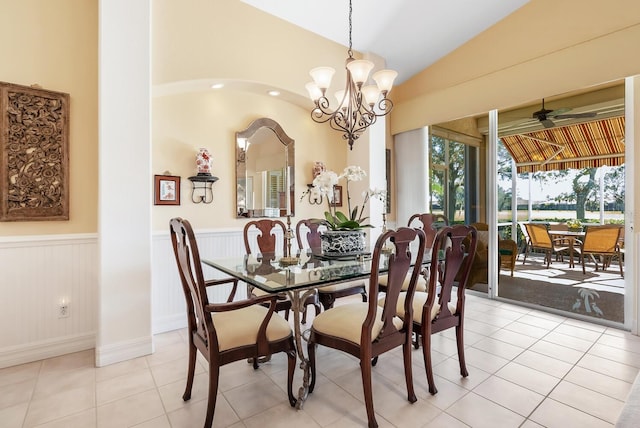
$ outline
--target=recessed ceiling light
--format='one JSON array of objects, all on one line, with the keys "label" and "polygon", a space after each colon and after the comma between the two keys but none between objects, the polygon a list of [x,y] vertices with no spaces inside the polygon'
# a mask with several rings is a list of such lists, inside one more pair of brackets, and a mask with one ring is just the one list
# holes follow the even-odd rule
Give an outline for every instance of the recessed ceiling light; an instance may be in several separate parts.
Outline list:
[{"label": "recessed ceiling light", "polygon": [[280,92],[275,90],[272,90],[268,91],[268,93],[270,96],[279,96],[280,94]]},{"label": "recessed ceiling light", "polygon": [[211,87],[213,89],[219,89],[224,87],[224,84],[222,83],[214,83],[216,84],[212,84]]}]

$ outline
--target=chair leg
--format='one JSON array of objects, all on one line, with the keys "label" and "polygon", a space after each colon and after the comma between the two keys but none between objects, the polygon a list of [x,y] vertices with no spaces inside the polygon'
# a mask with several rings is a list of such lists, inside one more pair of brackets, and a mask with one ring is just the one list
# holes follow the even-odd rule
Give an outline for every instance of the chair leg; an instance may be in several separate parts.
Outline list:
[{"label": "chair leg", "polygon": [[210,363],[209,370],[209,388],[208,397],[207,412],[204,427],[207,428],[212,427],[216,403],[219,375],[219,366],[214,367],[213,368]]},{"label": "chair leg", "polygon": [[372,382],[371,380],[372,370],[370,362],[371,360],[371,355],[361,355],[360,364],[365,403],[368,419],[368,428],[377,428],[378,426],[375,416],[373,403]]},{"label": "chair leg", "polygon": [[197,349],[190,338],[189,348],[188,363],[188,374],[187,381],[185,389],[183,396],[183,400],[186,401],[190,400],[191,396],[192,389],[194,377],[195,368],[197,352]]},{"label": "chair leg", "polygon": [[420,347],[420,332],[416,331],[414,331],[414,334],[415,336],[413,344],[415,349],[419,349]]},{"label": "chair leg", "polygon": [[621,277],[624,278],[623,265],[622,258],[620,253],[617,254],[619,264],[620,272]]},{"label": "chair leg", "polygon": [[309,372],[310,376],[308,392],[311,393],[313,392],[315,386],[316,374],[316,359],[315,355],[316,351],[316,344],[312,342],[309,342],[307,348],[308,356]]},{"label": "chair leg", "polygon": [[302,324],[306,324],[307,312],[307,307],[308,306],[304,305],[303,314],[301,322]]},{"label": "chair leg", "polygon": [[295,347],[292,342],[292,349],[286,352],[287,353],[288,361],[287,387],[288,396],[290,404],[293,408],[295,406],[297,401],[293,393],[293,382],[296,365],[297,355],[296,357]]},{"label": "chair leg", "polygon": [[412,375],[412,364],[411,359],[412,345],[411,341],[413,337],[408,335],[407,339],[403,345],[404,363],[405,377],[407,389],[407,398],[409,402],[413,403],[417,401],[417,398],[415,394]]},{"label": "chair leg", "polygon": [[466,377],[468,376],[468,372],[466,367],[466,363],[464,349],[464,338],[463,336],[464,334],[462,322],[461,320],[460,323],[456,328],[456,337],[458,356],[461,376]]},{"label": "chair leg", "polygon": [[432,364],[431,353],[431,336],[430,332],[424,332],[422,335],[423,357],[424,361],[429,389],[429,391],[433,396],[438,392],[434,381]]},{"label": "chair leg", "polygon": [[363,291],[360,293],[362,297],[362,302],[365,303],[368,301],[367,298],[367,293],[365,288],[363,286]]}]

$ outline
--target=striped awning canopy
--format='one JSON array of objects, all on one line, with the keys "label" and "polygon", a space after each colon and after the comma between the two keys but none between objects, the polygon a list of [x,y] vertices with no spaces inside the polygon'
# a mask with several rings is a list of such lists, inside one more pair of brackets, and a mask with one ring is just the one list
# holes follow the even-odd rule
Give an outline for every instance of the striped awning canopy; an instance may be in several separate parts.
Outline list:
[{"label": "striped awning canopy", "polygon": [[625,124],[624,117],[614,117],[590,122],[546,129],[522,134],[510,135],[501,137],[504,145],[515,161],[518,173],[596,167],[605,165],[612,166],[618,166],[624,164],[624,128]]}]

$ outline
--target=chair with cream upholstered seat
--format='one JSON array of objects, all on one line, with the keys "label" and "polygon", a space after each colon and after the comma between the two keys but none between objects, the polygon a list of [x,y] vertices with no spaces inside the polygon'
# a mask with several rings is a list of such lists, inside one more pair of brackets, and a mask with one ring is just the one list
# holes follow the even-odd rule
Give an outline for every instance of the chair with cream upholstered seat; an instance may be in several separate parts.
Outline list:
[{"label": "chair with cream upholstered seat", "polygon": [[[433,246],[431,265],[438,265],[438,269],[431,269],[429,277],[428,288],[426,292],[416,291],[413,297],[413,328],[417,342],[422,344],[423,350],[423,356],[430,393],[435,394],[437,390],[435,385],[431,360],[431,335],[449,328],[455,327],[460,374],[464,377],[468,376],[465,359],[463,333],[466,283],[469,279],[470,271],[476,251],[477,239],[477,231],[473,226],[456,225],[451,227],[447,226],[439,230]],[[406,308],[405,301],[409,296],[401,292],[397,302],[397,310],[398,316],[404,316]],[[453,288],[457,280],[456,300],[452,302]]]},{"label": "chair with cream upholstered seat", "polygon": [[[286,320],[274,312],[277,299],[277,295],[270,295],[233,302],[236,282],[229,280],[204,281],[198,248],[195,236],[189,222],[180,218],[175,218],[170,221],[170,232],[173,249],[186,302],[188,327],[189,349],[187,382],[183,397],[184,401],[190,401],[196,366],[196,359],[198,350],[207,361],[209,382],[207,410],[204,427],[208,428],[212,426],[216,404],[220,367],[231,362],[249,358],[256,360],[261,357],[285,351],[288,358],[287,383],[287,391],[290,404],[294,406],[296,401],[292,391],[292,385],[296,359],[296,353],[292,329]],[[235,283],[231,294],[225,303],[210,303],[207,293],[208,286],[216,286],[230,281]]]},{"label": "chair with cream upholstered seat", "polygon": [[[373,251],[369,289],[369,296],[377,296],[379,269],[383,257],[388,257],[388,280],[385,306],[379,307],[376,298],[370,298],[368,302],[359,302],[341,305],[325,311],[314,319],[308,343],[308,351],[311,373],[309,392],[312,393],[316,384],[316,345],[322,345],[345,352],[359,358],[369,428],[378,426],[374,413],[371,377],[372,371],[372,361],[382,354],[399,346],[403,347],[405,379],[409,401],[413,403],[417,400],[413,387],[411,357],[412,321],[412,299],[417,279],[420,275],[421,263],[411,265],[413,260],[422,260],[424,253],[424,231],[403,227],[395,231],[387,231],[378,238]],[[396,317],[396,304],[403,282],[410,271],[411,278],[405,300],[405,317]],[[383,254],[382,249],[388,239],[395,251],[387,256]],[[418,239],[416,257],[412,257],[410,244]]]},{"label": "chair with cream upholstered seat", "polygon": [[[282,221],[275,219],[260,219],[250,221],[246,223],[243,231],[243,236],[246,254],[251,256],[255,250],[260,253],[263,265],[268,266],[274,261],[277,251],[277,243],[276,230],[283,236],[282,240],[281,255],[284,255],[286,251],[286,244],[284,237],[286,230],[286,226]],[[302,323],[306,323],[307,305],[313,305],[317,316],[321,309],[316,294],[312,294],[305,300]],[[281,297],[276,307],[276,312],[285,311],[285,319],[288,319],[288,314],[292,307],[291,299],[287,298]],[[251,286],[248,292],[259,297],[269,293]],[[255,237],[255,241],[251,242],[251,237]],[[253,231],[257,229],[257,234]]]},{"label": "chair with cream upholstered seat", "polygon": [[[296,226],[296,237],[299,251],[310,250],[312,254],[321,254],[321,231],[326,228],[326,221],[318,219],[301,219]],[[363,303],[367,301],[366,287],[364,281],[356,281],[330,285],[318,288],[318,298],[324,310],[332,308],[336,299],[357,294],[361,294]]]},{"label": "chair with cream upholstered seat", "polygon": [[[444,226],[448,225],[448,219],[444,216],[440,214],[422,213],[416,213],[411,216],[407,224],[408,227],[412,227],[420,229],[425,233],[425,253],[428,257],[433,246],[438,229]],[[426,268],[422,276],[418,278],[416,289],[418,291],[426,291],[426,275],[428,275],[428,268]],[[386,275],[381,275],[379,287],[382,292],[386,292]],[[403,291],[407,291],[409,280],[409,278],[406,278],[403,285]]]}]

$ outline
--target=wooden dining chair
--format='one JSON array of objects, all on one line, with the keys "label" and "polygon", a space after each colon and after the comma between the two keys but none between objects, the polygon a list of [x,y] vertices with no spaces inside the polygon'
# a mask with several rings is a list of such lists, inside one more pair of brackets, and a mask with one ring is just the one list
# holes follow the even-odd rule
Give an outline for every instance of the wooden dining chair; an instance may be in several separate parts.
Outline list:
[{"label": "wooden dining chair", "polygon": [[[562,256],[569,251],[569,245],[561,238],[552,238],[545,224],[529,223],[525,223],[525,226],[530,239],[530,246],[532,250],[539,250],[545,252],[545,257],[546,267],[549,268],[551,262],[552,254],[557,254]],[[527,253],[525,253],[523,264],[526,261]],[[563,261],[563,257],[559,260]]]},{"label": "wooden dining chair", "polygon": [[[391,230],[384,233],[377,240],[373,252],[369,285],[369,296],[377,296],[379,271],[383,257],[388,257],[388,280],[385,304],[381,308],[375,298],[370,298],[368,302],[357,302],[337,306],[322,313],[313,320],[308,345],[311,378],[308,392],[313,393],[317,378],[316,346],[321,345],[345,352],[359,359],[369,428],[378,426],[373,405],[372,380],[372,360],[382,354],[399,346],[403,348],[405,379],[409,402],[413,403],[417,400],[413,386],[411,356],[412,318],[412,300],[417,279],[420,275],[421,263],[417,263],[412,267],[413,260],[423,260],[425,243],[424,231],[403,227],[395,231]],[[409,287],[405,294],[405,317],[396,317],[396,303],[406,276],[411,270],[411,278]],[[395,251],[387,256],[383,254],[383,247],[387,241],[391,243]],[[419,240],[415,257],[412,257],[410,243]]]},{"label": "wooden dining chair", "polygon": [[[458,357],[460,372],[463,377],[468,377],[464,352],[464,327],[465,293],[477,244],[477,230],[472,226],[456,225],[445,227],[439,230],[434,243],[430,266],[438,266],[438,269],[431,269],[427,292],[416,291],[413,297],[413,328],[417,343],[422,345],[425,368],[430,394],[437,394],[437,389],[434,380],[431,353],[431,335],[455,326]],[[403,292],[399,296],[396,309],[398,316],[404,317],[406,309],[405,300],[411,296]],[[454,285],[457,285],[455,292],[456,298],[453,302]]]},{"label": "wooden dining chair", "polygon": [[[286,226],[282,221],[275,219],[260,219],[250,221],[246,223],[243,231],[243,237],[245,249],[247,255],[252,255],[254,250],[261,255],[261,261],[268,264],[275,262],[275,258],[278,253],[284,255],[287,250],[284,236],[286,233]],[[314,306],[316,315],[320,313],[321,308],[316,294],[311,294],[304,302],[304,308],[303,312],[302,323],[306,323],[307,311],[307,306],[310,305]],[[288,320],[289,312],[292,308],[292,301],[287,297],[282,296],[276,306],[276,312],[285,311],[285,319]],[[268,293],[255,287],[249,287],[248,292],[255,296],[262,296]],[[276,233],[281,234],[282,238],[282,246],[280,250],[277,249],[277,238]]]},{"label": "wooden dining chair", "polygon": [[[205,428],[212,426],[214,416],[219,379],[220,367],[231,362],[249,358],[256,360],[260,357],[285,352],[288,358],[287,381],[287,392],[292,407],[297,403],[292,390],[292,385],[296,360],[296,352],[292,330],[287,321],[274,312],[278,296],[270,295],[237,301],[233,301],[237,283],[229,279],[210,281],[204,280],[199,252],[195,236],[189,222],[180,218],[173,218],[170,222],[170,235],[173,249],[186,302],[189,344],[188,369],[187,381],[183,397],[184,402],[190,400],[191,396],[198,350],[207,361],[209,381],[207,411],[204,424]],[[228,300],[222,303],[210,303],[206,288],[231,282],[234,286]]]},{"label": "wooden dining chair", "polygon": [[[311,250],[312,254],[321,254],[321,231],[327,227],[325,220],[315,219],[302,219],[296,225],[296,238],[300,251],[307,249]],[[336,284],[318,288],[318,298],[324,310],[331,309],[334,305],[336,299],[353,295],[361,294],[363,302],[367,302],[367,295],[364,281],[356,281]]]},{"label": "wooden dining chair", "polygon": [[621,225],[591,225],[586,227],[585,234],[581,245],[576,249],[580,256],[580,261],[582,265],[583,274],[586,274],[585,261],[585,256],[588,256],[594,262],[596,272],[598,268],[597,256],[602,258],[602,270],[604,271],[610,263],[612,259],[617,258],[619,265],[620,275],[624,277],[622,257],[619,244],[619,240]]},{"label": "wooden dining chair", "polygon": [[[448,225],[448,220],[444,215],[427,213],[416,213],[411,216],[407,223],[407,227],[411,227],[421,229],[425,234],[425,254],[429,254],[433,246],[438,228]],[[428,274],[428,267],[425,267],[421,275],[418,279],[416,290],[421,291],[426,291],[426,278]],[[387,275],[381,275],[379,281],[380,281],[379,288],[381,292],[386,292],[387,282]],[[403,290],[406,291],[409,283],[410,277],[406,277],[403,286]]]}]

